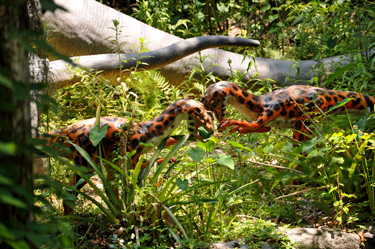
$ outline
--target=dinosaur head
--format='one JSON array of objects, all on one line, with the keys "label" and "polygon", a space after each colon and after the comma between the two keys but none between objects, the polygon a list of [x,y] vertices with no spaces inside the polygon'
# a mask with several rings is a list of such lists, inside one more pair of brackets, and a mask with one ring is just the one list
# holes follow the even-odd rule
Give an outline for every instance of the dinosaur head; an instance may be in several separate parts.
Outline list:
[{"label": "dinosaur head", "polygon": [[231,82],[225,81],[224,81],[211,85],[206,89],[206,93],[203,97],[201,101],[207,109],[213,112],[218,122],[220,122],[225,118],[227,103],[227,98],[232,95],[233,95],[233,90],[232,92],[233,87],[238,87],[237,85]]},{"label": "dinosaur head", "polygon": [[204,105],[201,102],[189,99],[185,99],[180,101],[183,107],[183,112],[188,116],[187,119],[188,129],[189,133],[193,136],[197,136],[197,131],[199,127],[203,127],[207,132],[212,133],[214,132],[214,118],[212,112],[206,109]]}]

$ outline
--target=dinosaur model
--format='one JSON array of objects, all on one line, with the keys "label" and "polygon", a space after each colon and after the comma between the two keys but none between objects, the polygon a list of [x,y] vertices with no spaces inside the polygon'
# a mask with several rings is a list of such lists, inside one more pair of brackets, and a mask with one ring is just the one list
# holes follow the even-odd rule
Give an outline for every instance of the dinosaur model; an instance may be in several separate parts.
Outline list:
[{"label": "dinosaur model", "polygon": [[[108,129],[106,135],[102,140],[103,144],[104,155],[109,161],[117,155],[114,152],[119,145],[121,133],[128,137],[127,150],[129,152],[136,151],[132,158],[131,163],[133,169],[136,165],[140,156],[150,151],[152,148],[160,144],[162,140],[170,136],[173,131],[177,128],[181,121],[186,120],[188,131],[190,135],[189,139],[195,139],[200,137],[197,134],[197,130],[200,126],[204,127],[206,131],[212,133],[214,130],[213,116],[212,112],[206,110],[202,103],[188,99],[184,99],[176,102],[168,107],[159,115],[151,120],[132,124],[128,128],[128,119],[119,117],[100,117],[100,127],[108,123]],[[62,155],[73,161],[77,165],[86,166],[90,174],[93,170],[83,156],[76,150],[74,146],[66,141],[65,137],[74,144],[78,145],[82,148],[97,162],[98,160],[95,156],[98,152],[96,148],[89,139],[89,135],[95,124],[96,120],[95,118],[80,121],[61,129],[48,132],[40,135],[40,139],[45,141],[47,145],[52,146],[56,143],[60,143],[70,148],[71,153],[63,153],[61,150]],[[68,185],[71,186],[78,182],[81,177],[75,173],[72,180]],[[179,141],[171,137],[167,143],[167,147],[174,144]],[[68,214],[70,210],[64,204],[64,214]],[[85,182],[76,187],[80,189],[87,183]],[[153,147],[142,145],[152,143]],[[142,168],[146,167],[147,163],[142,163]],[[159,158],[158,162],[159,164],[164,160]],[[108,178],[112,177],[107,175]]]},{"label": "dinosaur model", "polygon": [[[256,96],[246,91],[234,83],[225,81],[208,86],[205,95],[201,101],[207,109],[213,112],[218,122],[218,130],[221,131],[231,126],[230,132],[249,133],[253,132],[260,133],[270,131],[271,127],[282,128],[290,128],[294,129],[293,138],[302,142],[309,138],[302,133],[308,134],[309,131],[305,124],[307,117],[302,110],[306,104],[307,112],[314,117],[323,113],[339,115],[347,113],[358,114],[363,114],[369,106],[371,112],[374,111],[375,98],[367,95],[349,91],[342,91],[332,90],[306,85],[295,85],[280,89],[267,94]],[[241,120],[225,119],[226,108],[229,103],[239,112],[249,120]],[[342,106],[330,111],[330,108],[335,106],[336,103],[347,98],[353,99]]]}]

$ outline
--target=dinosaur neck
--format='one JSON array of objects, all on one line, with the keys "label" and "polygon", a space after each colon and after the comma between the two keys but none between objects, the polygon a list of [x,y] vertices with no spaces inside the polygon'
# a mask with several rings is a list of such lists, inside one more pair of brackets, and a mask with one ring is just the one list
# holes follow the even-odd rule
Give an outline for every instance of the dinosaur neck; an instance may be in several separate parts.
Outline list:
[{"label": "dinosaur neck", "polygon": [[231,90],[225,99],[225,107],[229,104],[231,105],[244,116],[251,120],[255,120],[259,113],[262,111],[261,102],[260,98],[257,96],[242,90],[238,91],[235,91]]},{"label": "dinosaur neck", "polygon": [[[156,147],[164,139],[170,135],[178,126],[185,118],[188,123],[188,128],[190,135],[191,133],[195,134],[194,126],[194,122],[192,118],[190,119],[188,114],[181,111],[177,112],[176,110],[181,108],[176,108],[174,114],[168,114],[168,109],[158,116],[148,121],[141,123],[137,132],[145,132],[147,140],[140,142],[149,143],[153,143]],[[147,147],[150,148],[152,147]]]}]

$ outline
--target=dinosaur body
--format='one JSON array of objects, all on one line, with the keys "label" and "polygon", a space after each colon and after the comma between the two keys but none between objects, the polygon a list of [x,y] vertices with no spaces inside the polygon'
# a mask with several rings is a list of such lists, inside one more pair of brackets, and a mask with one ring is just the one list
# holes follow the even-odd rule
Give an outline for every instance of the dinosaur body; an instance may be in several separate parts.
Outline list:
[{"label": "dinosaur body", "polygon": [[[244,90],[234,83],[230,82],[220,82],[208,87],[202,101],[206,108],[214,113],[217,119],[221,123],[217,126],[219,131],[231,126],[231,132],[237,131],[241,133],[258,132],[268,132],[272,127],[281,128],[291,128],[295,129],[293,136],[296,140],[303,141],[307,140],[307,137],[297,131],[306,132],[306,127],[303,122],[307,118],[300,109],[307,103],[308,112],[314,115],[319,115],[323,112],[327,112],[327,114],[343,114],[347,112],[355,114],[363,114],[368,106],[373,113],[374,110],[375,98],[355,92],[330,90],[317,87],[302,85],[296,85],[280,89],[267,94],[256,96]],[[225,119],[226,108],[229,103],[244,116],[249,120],[241,120]],[[332,112],[327,111],[338,102],[348,98],[354,98],[343,106],[336,109]]]},{"label": "dinosaur body", "polygon": [[[210,133],[214,132],[213,116],[211,112],[206,110],[202,103],[192,100],[187,99],[178,101],[171,105],[159,115],[151,120],[133,124],[129,127],[127,118],[113,117],[100,117],[100,127],[108,123],[108,129],[106,135],[102,141],[106,159],[112,160],[116,156],[114,152],[120,141],[121,134],[128,137],[127,152],[137,151],[132,157],[131,165],[134,169],[141,155],[150,151],[153,147],[149,146],[145,147],[142,143],[146,144],[151,142],[155,148],[162,140],[170,136],[171,134],[183,120],[187,120],[188,131],[192,140],[197,138],[197,130],[199,126],[203,126]],[[96,119],[91,119],[83,120],[59,130],[56,130],[40,135],[40,139],[46,140],[47,145],[52,146],[57,141],[70,148],[71,153],[63,153],[64,156],[74,161],[76,165],[88,166],[89,172],[93,172],[93,169],[89,166],[87,162],[71,144],[66,142],[65,137],[70,141],[80,146],[96,161],[99,160],[93,155],[97,155],[97,148],[91,142],[88,135],[95,125]],[[69,186],[75,184],[81,178],[75,174]],[[177,143],[178,140],[171,138],[167,141],[167,146]],[[76,188],[80,189],[86,184],[84,183]],[[146,168],[146,163],[142,163],[142,168]],[[64,205],[65,215],[68,211]],[[161,163],[163,159],[159,159],[157,163]]]}]

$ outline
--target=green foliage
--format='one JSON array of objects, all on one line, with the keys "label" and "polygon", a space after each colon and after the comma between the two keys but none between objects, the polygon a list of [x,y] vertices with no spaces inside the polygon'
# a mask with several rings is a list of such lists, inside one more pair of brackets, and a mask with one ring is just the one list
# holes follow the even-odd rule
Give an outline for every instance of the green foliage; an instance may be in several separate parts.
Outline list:
[{"label": "green foliage", "polygon": [[[146,169],[140,170],[140,164],[134,169],[130,169],[129,160],[133,154],[118,156],[117,161],[107,162],[102,154],[100,163],[105,162],[118,173],[114,182],[108,182],[100,165],[92,164],[105,186],[105,190],[94,189],[102,198],[105,204],[98,202],[85,192],[75,191],[95,204],[90,211],[104,213],[110,222],[117,225],[122,224],[126,231],[123,236],[110,235],[112,248],[131,248],[148,247],[164,248],[178,244],[185,247],[203,247],[206,242],[241,238],[255,246],[265,241],[284,249],[292,247],[280,233],[281,227],[262,218],[302,225],[306,212],[297,211],[302,199],[309,201],[331,216],[330,206],[335,210],[335,218],[338,225],[350,225],[374,216],[374,134],[360,131],[373,131],[371,121],[364,117],[357,123],[358,129],[350,125],[350,120],[355,119],[352,115],[346,121],[341,118],[332,118],[341,127],[351,127],[339,131],[333,130],[332,125],[317,125],[310,140],[294,149],[291,142],[273,133],[244,135],[223,133],[210,138],[201,134],[206,141],[182,147],[182,143],[170,150],[162,150],[162,144],[153,154],[145,155],[150,161]],[[236,24],[241,30],[241,36],[265,40],[262,47],[254,53],[258,55],[280,59],[290,58],[303,59],[318,58],[353,52],[355,60],[347,66],[339,65],[335,72],[330,75],[321,69],[324,74],[322,78],[314,77],[311,83],[334,89],[373,93],[374,56],[361,55],[359,51],[373,48],[373,11],[370,3],[332,2],[311,1],[307,3],[296,1],[218,1],[148,1],[138,0],[134,8],[134,16],[153,26],[184,38],[207,34],[227,34],[231,25]],[[56,128],[94,115],[96,107],[100,105],[103,115],[130,116],[136,121],[149,120],[171,103],[192,94],[199,100],[208,85],[221,80],[212,74],[204,74],[205,70],[217,65],[210,63],[210,56],[198,55],[198,63],[190,65],[192,72],[183,83],[185,90],[169,85],[156,70],[127,72],[118,67],[122,76],[111,81],[117,84],[112,86],[109,79],[104,79],[99,72],[75,69],[82,80],[70,87],[56,91],[54,97],[60,108],[50,112],[50,117],[44,116],[44,123]],[[251,91],[255,94],[267,93],[273,90],[272,81],[260,82],[255,79],[248,79],[250,83],[242,83],[245,72],[235,72],[232,68],[228,79],[244,87],[252,83]],[[67,176],[67,167],[80,173],[89,182],[94,182],[69,162],[64,166],[55,163],[52,170],[55,178],[63,181]],[[113,19],[113,28],[117,35],[108,39],[116,45],[118,55],[125,44],[118,43],[121,32],[120,23]],[[3,153],[14,153],[14,144],[2,143],[0,149]],[[227,118],[244,118],[232,107],[228,107]],[[111,186],[118,186],[121,198],[117,199],[111,191]],[[154,162],[162,154],[168,158],[159,167]],[[140,39],[139,53],[147,51],[144,39]],[[179,162],[168,166],[166,161],[173,156]],[[302,186],[290,186],[292,180],[302,181]],[[247,70],[253,67],[256,57],[252,57]],[[1,85],[9,85],[7,81],[0,77]],[[282,135],[291,137],[291,131],[287,130]],[[177,128],[176,133],[183,134],[182,128]],[[245,49],[244,58],[251,55]],[[294,169],[300,164],[302,169]],[[368,128],[362,129],[366,122]],[[119,159],[124,162],[119,166]]]},{"label": "green foliage", "polygon": [[288,238],[282,233],[285,228],[277,228],[277,224],[274,223],[269,220],[267,221],[260,219],[246,219],[242,221],[232,221],[229,225],[225,230],[224,240],[230,241],[241,238],[240,244],[243,243],[249,244],[252,248],[261,248],[265,242],[270,246],[281,248],[292,248]]},{"label": "green foliage", "polygon": [[294,52],[302,59],[309,59],[311,58],[318,59],[335,55],[348,54],[348,53],[362,51],[368,47],[374,38],[374,29],[373,20],[374,14],[373,7],[373,3],[364,2],[362,3],[354,3],[350,1],[337,1],[329,2],[311,1],[307,3],[295,3],[295,1],[287,1],[282,7],[289,12],[287,20],[295,27],[288,30],[288,34],[292,37],[296,43],[294,45]]}]

